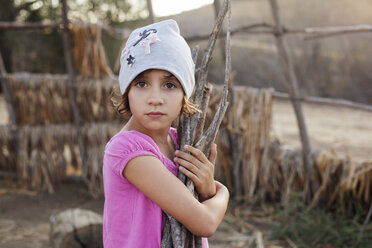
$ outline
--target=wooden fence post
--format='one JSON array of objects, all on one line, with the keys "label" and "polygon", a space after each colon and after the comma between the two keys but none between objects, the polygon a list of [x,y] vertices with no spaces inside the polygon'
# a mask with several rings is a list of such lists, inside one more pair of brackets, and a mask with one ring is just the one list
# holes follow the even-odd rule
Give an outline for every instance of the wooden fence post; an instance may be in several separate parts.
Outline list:
[{"label": "wooden fence post", "polygon": [[16,121],[15,112],[12,104],[11,95],[9,91],[8,83],[5,77],[7,74],[4,63],[3,61],[1,51],[0,54],[0,76],[2,91],[4,95],[8,112],[9,116],[9,120],[12,127],[13,129],[16,125]]},{"label": "wooden fence post", "polygon": [[269,0],[271,8],[271,12],[274,24],[274,33],[277,49],[282,62],[284,65],[285,73],[288,81],[289,87],[290,98],[294,109],[297,120],[300,135],[302,144],[303,155],[303,159],[307,181],[306,179],[305,192],[306,198],[309,202],[311,199],[311,181],[312,169],[310,165],[310,156],[311,148],[301,105],[300,95],[298,87],[298,81],[295,72],[292,60],[288,53],[287,45],[283,37],[283,29],[280,22],[278,6],[276,0]]},{"label": "wooden fence post", "polygon": [[155,17],[153,11],[152,4],[152,0],[147,0],[147,6],[148,12],[149,14],[148,19],[150,23],[154,23],[155,21]]},{"label": "wooden fence post", "polygon": [[[221,56],[223,62],[227,61],[226,60],[226,56],[225,52],[226,44],[225,37],[221,36],[219,39],[219,43]],[[213,4],[214,8],[215,20],[216,21],[219,12],[221,7],[221,3],[220,0],[214,0]],[[221,33],[224,33],[222,27]]]},{"label": "wooden fence post", "polygon": [[11,96],[8,83],[8,79],[6,78],[7,74],[4,63],[3,61],[1,51],[0,54],[0,78],[2,91],[4,95],[6,103],[6,105],[9,117],[10,125],[10,131],[12,135],[15,145],[15,152],[16,152],[15,156],[18,157],[19,149],[19,142],[18,138],[19,136],[18,131],[18,127],[16,119],[15,113]]},{"label": "wooden fence post", "polygon": [[68,10],[66,0],[61,0],[62,8],[63,30],[63,39],[65,59],[68,73],[68,83],[67,83],[69,94],[69,102],[72,109],[73,114],[73,118],[78,145],[82,164],[83,176],[85,176],[87,171],[86,164],[86,156],[85,149],[81,132],[81,127],[80,112],[78,108],[77,100],[76,83],[74,69],[74,63],[72,51],[72,43],[71,34],[69,30],[69,22],[67,14]]}]

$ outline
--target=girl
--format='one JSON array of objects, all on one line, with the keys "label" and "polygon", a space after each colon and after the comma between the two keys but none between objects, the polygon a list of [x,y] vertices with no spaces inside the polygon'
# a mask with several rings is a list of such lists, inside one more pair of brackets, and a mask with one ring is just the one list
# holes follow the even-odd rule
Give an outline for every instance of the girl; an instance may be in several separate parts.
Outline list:
[{"label": "girl", "polygon": [[[119,79],[120,89],[119,98],[114,96],[112,100],[119,113],[130,113],[131,117],[122,130],[107,143],[103,162],[103,173],[105,198],[103,231],[104,247],[108,248],[133,247],[160,247],[162,230],[165,223],[165,215],[162,210],[181,222],[189,230],[196,235],[208,238],[215,232],[226,211],[229,195],[225,186],[214,180],[214,164],[217,154],[216,145],[212,147],[209,159],[199,150],[190,146],[184,148],[193,155],[179,151],[177,140],[177,131],[170,126],[180,113],[192,115],[198,109],[188,101],[195,85],[194,74],[194,65],[188,45],[180,35],[177,23],[171,19],[133,30],[122,53]],[[176,177],[178,168],[193,181],[200,200],[196,200],[182,182]],[[207,239],[203,239],[203,247],[208,247]]]}]

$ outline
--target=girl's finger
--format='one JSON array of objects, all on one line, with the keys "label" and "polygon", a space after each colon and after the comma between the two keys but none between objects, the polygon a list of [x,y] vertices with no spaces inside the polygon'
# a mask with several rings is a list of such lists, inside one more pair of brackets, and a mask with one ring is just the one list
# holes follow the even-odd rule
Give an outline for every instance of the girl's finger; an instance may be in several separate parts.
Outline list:
[{"label": "girl's finger", "polygon": [[199,159],[194,156],[191,154],[184,152],[180,151],[176,151],[175,154],[177,157],[187,161],[193,164],[199,168],[200,168],[201,165]]},{"label": "girl's finger", "polygon": [[209,161],[213,164],[215,164],[217,156],[217,146],[214,142],[211,147],[209,158]]},{"label": "girl's finger", "polygon": [[185,150],[191,153],[198,159],[203,163],[209,162],[208,161],[204,153],[198,149],[194,147],[187,145],[183,148],[185,148]]},{"label": "girl's finger", "polygon": [[187,177],[196,185],[197,185],[199,181],[197,176],[193,173],[184,167],[183,166],[179,166],[179,170]]},{"label": "girl's finger", "polygon": [[175,157],[174,160],[174,162],[178,163],[179,165],[184,167],[188,170],[190,171],[197,176],[199,171],[199,168],[193,164],[183,159]]}]

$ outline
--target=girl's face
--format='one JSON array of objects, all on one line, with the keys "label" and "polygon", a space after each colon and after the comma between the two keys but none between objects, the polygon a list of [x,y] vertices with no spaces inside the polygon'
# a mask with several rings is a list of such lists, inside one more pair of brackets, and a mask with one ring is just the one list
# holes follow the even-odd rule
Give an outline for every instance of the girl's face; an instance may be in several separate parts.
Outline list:
[{"label": "girl's face", "polygon": [[163,130],[168,130],[172,123],[180,113],[182,107],[184,94],[183,89],[177,78],[167,71],[155,69],[146,71],[138,76],[131,84],[128,96],[129,104],[132,116],[141,127],[139,128],[144,128],[150,131]]}]

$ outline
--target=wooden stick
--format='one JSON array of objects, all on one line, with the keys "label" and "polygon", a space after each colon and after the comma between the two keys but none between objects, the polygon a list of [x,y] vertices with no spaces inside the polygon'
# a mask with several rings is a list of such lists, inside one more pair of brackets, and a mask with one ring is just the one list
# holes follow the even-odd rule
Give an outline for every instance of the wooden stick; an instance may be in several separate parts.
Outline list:
[{"label": "wooden stick", "polygon": [[13,30],[26,30],[45,29],[62,29],[63,25],[61,21],[41,22],[8,22],[0,21],[0,30],[12,31]]},{"label": "wooden stick", "polygon": [[[372,31],[372,25],[360,24],[361,25],[350,26],[328,27],[312,27],[301,29],[290,29],[282,26],[283,31],[283,35],[307,35],[303,40],[309,40],[322,38],[326,38],[339,35],[370,32]],[[59,21],[45,22],[8,22],[0,21],[0,30],[5,30],[9,31],[16,30],[20,30],[53,29],[63,29],[63,23]],[[240,33],[262,34],[271,35],[275,34],[275,30],[273,30],[273,26],[264,22],[262,23],[257,23],[239,27],[231,31],[231,36]],[[103,31],[115,38],[123,40],[127,39],[131,31],[125,28],[116,28],[101,24],[95,24],[101,26]],[[209,35],[191,35],[184,38],[190,42],[208,39]],[[267,30],[254,30],[258,28],[270,28]],[[224,31],[219,35],[224,36]]]},{"label": "wooden stick", "polygon": [[[225,0],[221,8],[208,42],[208,44],[204,52],[204,55],[201,64],[200,68],[196,71],[196,83],[194,91],[193,100],[200,108],[203,104],[203,96],[205,93],[204,91],[207,84],[208,67],[212,57],[212,53],[219,33],[222,27],[223,21],[226,14],[228,10],[228,0]],[[198,123],[201,123],[201,113],[196,113],[194,116],[190,117],[189,123],[191,127],[186,127],[186,130],[190,129],[195,131],[191,135],[190,139],[193,143],[188,143],[182,144],[181,142],[181,150],[184,145],[189,144],[194,145],[197,140],[195,140],[195,134],[200,132],[196,131],[198,127]],[[203,128],[200,125],[199,128]],[[206,100],[205,96],[204,100]]]},{"label": "wooden stick", "polygon": [[[223,62],[225,62],[225,48],[226,46],[225,41],[223,35],[222,36],[219,41],[220,52],[221,56]],[[221,2],[220,4],[220,0],[214,0],[213,3],[214,10],[215,20],[217,19],[220,8]],[[222,27],[222,29],[221,34],[225,33],[224,32]],[[224,36],[226,36],[225,34]]]},{"label": "wooden stick", "polygon": [[[231,60],[230,30],[231,26],[231,1],[228,1],[228,8],[227,27],[225,61],[225,75],[224,86],[221,98],[220,99],[219,106],[213,120],[211,124],[201,139],[197,143],[195,146],[199,149],[208,157],[209,157],[210,150],[212,145],[215,141],[219,128],[229,104],[228,101],[228,88],[230,76]],[[195,248],[202,248],[202,242],[200,237],[195,237]]]},{"label": "wooden stick", "polygon": [[323,38],[328,38],[328,37],[340,35],[353,33],[370,32],[372,31],[372,26],[370,25],[365,25],[361,24],[363,25],[350,26],[330,27],[315,27],[305,28],[304,32],[307,34],[314,34],[311,36],[305,37],[305,40],[309,40]]},{"label": "wooden stick", "polygon": [[78,143],[79,150],[81,158],[83,174],[85,176],[87,170],[85,160],[86,162],[86,156],[85,152],[84,145],[81,133],[81,127],[80,114],[77,103],[77,95],[75,82],[74,64],[72,52],[71,38],[71,34],[68,27],[69,23],[67,15],[67,5],[66,0],[61,0],[62,8],[63,27],[64,27],[63,37],[64,51],[68,74],[68,80],[69,102],[73,113],[73,117],[76,135]]},{"label": "wooden stick", "polygon": [[[371,105],[363,104],[341,99],[336,99],[317,97],[299,97],[298,100],[305,102],[316,103],[327,104],[331,105],[338,106],[346,107],[354,109],[358,109],[366,111],[372,112],[372,107]],[[277,98],[280,99],[291,99],[291,97],[289,94],[275,91],[273,95]]]},{"label": "wooden stick", "polygon": [[[257,23],[245,26],[244,26],[231,30],[230,34],[233,35],[241,33],[250,33],[255,31],[251,31],[252,29],[265,28],[270,28],[269,30],[263,31],[265,30],[257,31],[258,32],[263,32],[266,34],[273,34],[272,27],[273,26],[269,24],[262,22],[264,23]],[[185,38],[188,42],[192,42],[205,40],[208,39],[209,35],[207,34],[203,35],[195,35],[185,36]],[[226,36],[226,32],[220,32],[219,35],[219,39],[221,36],[221,38]]]},{"label": "wooden stick", "polygon": [[0,75],[2,76],[6,76],[7,74],[7,73],[4,62],[2,57],[1,50],[0,53]]},{"label": "wooden stick", "polygon": [[[166,237],[170,234],[163,234],[164,238],[162,239],[166,239],[168,243],[162,241],[162,247],[170,247],[173,243],[173,247],[188,247],[188,244],[191,244],[194,238],[192,234],[183,226],[177,221],[170,216],[169,215],[169,220],[171,228],[171,232],[170,233],[172,237]],[[181,116],[181,124],[178,128],[178,135],[179,139],[180,149],[184,151],[183,147],[187,144],[192,146],[195,135],[191,125],[192,117],[188,116]],[[195,195],[194,186],[186,177],[182,172],[178,172],[178,177],[187,187],[197,199],[197,195]],[[192,51],[192,56],[194,63],[196,63],[199,49],[198,45]]]},{"label": "wooden stick", "polygon": [[226,43],[226,56],[225,71],[224,86],[218,109],[210,126],[201,139],[197,142],[196,147],[204,152],[208,158],[210,149],[217,135],[218,130],[228,106],[228,91],[230,75],[231,59],[230,31],[231,23],[231,1],[226,1],[228,4],[227,8],[228,8],[227,28]]},{"label": "wooden stick", "polygon": [[173,244],[171,232],[171,220],[168,220],[172,216],[167,215],[167,220],[165,224],[165,225],[163,229],[163,234],[161,242],[161,246],[162,248],[169,247],[169,245]]},{"label": "wooden stick", "polygon": [[[201,68],[196,70],[196,85],[193,97],[195,102],[193,103],[206,105],[207,100],[205,90],[207,70],[211,58],[211,54],[217,38],[219,30],[221,29],[222,23],[227,11],[231,9],[231,0],[225,0],[223,7],[222,7],[214,28],[211,35],[206,49],[204,55]],[[163,236],[162,247],[191,247],[194,243],[197,248],[201,247],[201,237],[195,237],[180,223],[172,217],[168,216],[167,221],[170,221],[171,233],[163,232]],[[208,129],[206,133],[201,139],[196,146],[208,156],[210,148],[214,141],[220,124],[227,107],[227,86],[226,86],[220,102],[220,107],[217,112],[211,126]],[[198,114],[191,117],[187,116],[181,116],[181,122],[182,124],[178,131],[182,130],[179,134],[180,141],[179,142],[181,151],[184,145],[193,145],[195,137],[195,127],[200,121]],[[178,177],[181,181],[185,182],[190,191],[197,197],[192,181],[187,179],[183,174],[179,172]],[[230,55],[228,55],[229,58],[226,63],[230,63]],[[195,55],[196,53],[194,49],[194,61],[196,61]],[[229,73],[225,77],[229,78]],[[174,241],[170,244],[166,242]],[[228,64],[228,69],[230,68],[230,64]],[[226,52],[230,53],[230,49]],[[227,38],[230,39],[230,34]],[[173,236],[170,239],[169,235]],[[230,41],[228,43],[230,47]]]},{"label": "wooden stick", "polygon": [[[230,147],[235,147],[232,150],[232,160],[233,182],[233,188],[235,200],[238,202],[241,202],[242,196],[242,191],[241,168],[241,160],[242,146],[238,143],[242,142],[241,135],[237,133],[232,132],[228,129],[227,131]],[[230,93],[228,98],[229,104],[227,112],[228,123],[230,123],[233,125],[234,121],[232,120],[234,117],[232,108],[235,104],[235,93],[233,85],[233,79],[229,80],[228,89]]]},{"label": "wooden stick", "polygon": [[210,126],[205,133],[201,139],[196,143],[195,147],[202,151],[208,158],[210,150],[210,149],[215,140],[215,139],[217,135],[218,129],[222,121],[228,105],[227,97],[228,93],[228,89],[226,84],[223,89],[223,93],[222,94],[217,112]]},{"label": "wooden stick", "polygon": [[205,86],[203,90],[203,96],[200,108],[198,109],[200,109],[202,113],[199,115],[198,116],[196,127],[195,136],[194,140],[199,140],[201,137],[204,131],[204,129],[205,121],[209,103],[210,97],[210,93],[212,92],[213,86],[212,84],[209,84]]},{"label": "wooden stick", "polygon": [[1,51],[0,54],[0,74],[1,88],[5,98],[7,110],[8,112],[10,124],[10,129],[9,127],[15,146],[15,157],[18,157],[19,151],[19,134],[17,122],[11,94],[10,91],[8,83],[7,72],[3,61]]},{"label": "wooden stick", "polygon": [[204,86],[205,86],[208,72],[208,68],[215,43],[222,26],[223,20],[228,10],[228,0],[225,0],[222,6],[219,14],[216,20],[216,22],[209,39],[207,47],[205,50],[202,62],[197,74],[197,81],[195,89],[195,94],[194,103],[196,104],[200,104],[202,99]]},{"label": "wooden stick", "polygon": [[365,228],[370,220],[372,215],[372,202],[371,205],[369,209],[368,213],[364,222],[361,230],[358,237],[358,243],[362,237],[363,233],[365,229]]},{"label": "wooden stick", "polygon": [[2,91],[4,95],[8,112],[10,123],[13,129],[17,125],[16,120],[15,112],[13,107],[12,98],[9,87],[8,82],[7,74],[2,57],[1,51],[0,54],[0,76]]},{"label": "wooden stick", "polygon": [[[328,27],[312,27],[301,29],[292,29],[282,26],[282,35],[305,35],[304,40],[309,40],[322,38],[326,38],[339,35],[372,32],[372,25],[357,25],[355,26],[350,26]],[[252,34],[275,35],[275,27],[265,22],[255,23],[247,25],[244,25],[238,28],[231,30],[231,35],[239,34],[244,33]],[[184,38],[190,42],[204,40],[208,38],[208,35],[191,35]],[[222,36],[226,34],[222,33],[219,35]]]},{"label": "wooden stick", "polygon": [[303,156],[303,163],[304,163],[307,180],[306,181],[308,191],[306,195],[307,200],[310,201],[311,199],[311,189],[309,188],[311,184],[311,175],[312,175],[309,158],[311,150],[311,148],[306,126],[301,105],[301,103],[298,99],[300,95],[298,87],[298,81],[294,69],[293,63],[291,57],[289,56],[287,46],[285,41],[282,36],[283,36],[283,32],[279,17],[279,9],[276,0],[269,0],[271,8],[272,19],[273,19],[275,26],[275,39],[279,55],[281,60],[285,67],[285,71],[289,86],[291,98],[292,105],[293,105],[299,129],[302,144]]},{"label": "wooden stick", "polygon": [[155,21],[155,17],[153,11],[152,2],[151,0],[147,0],[147,4],[148,14],[149,14],[148,19],[149,23],[154,23]]},{"label": "wooden stick", "polygon": [[[33,30],[52,29],[63,30],[64,28],[63,21],[40,22],[6,22],[0,21],[0,30],[8,31],[29,30]],[[126,28],[115,28],[107,25],[101,24],[94,24],[86,22],[80,21],[73,21],[73,23],[82,24],[87,24],[100,26],[103,31],[107,34],[117,39],[124,40],[128,38],[131,32],[132,31]]]}]

